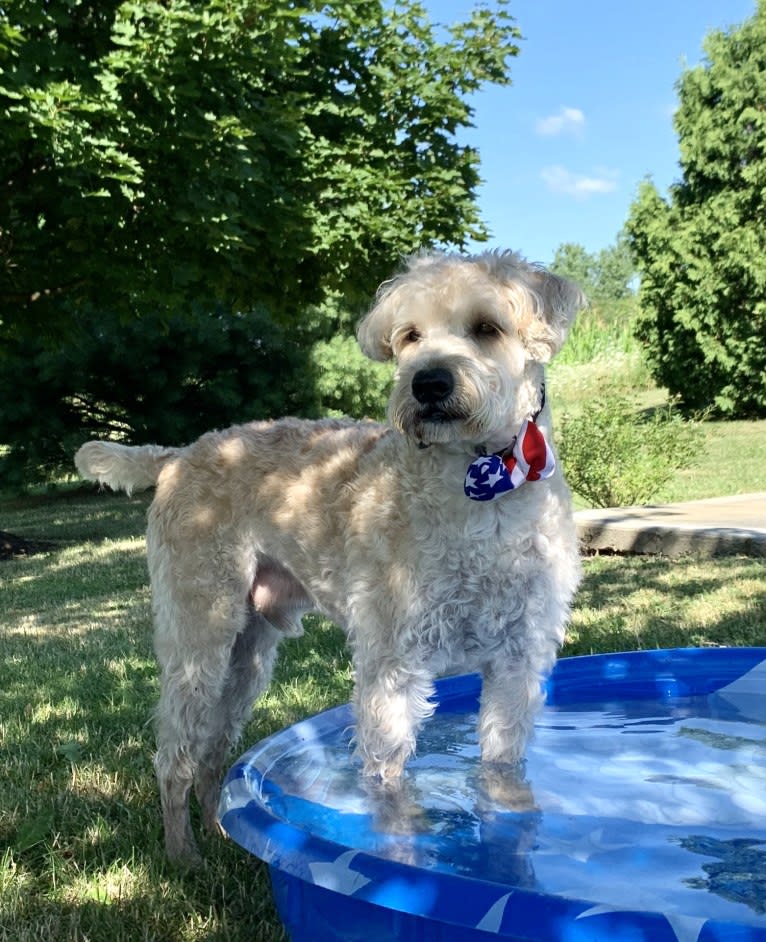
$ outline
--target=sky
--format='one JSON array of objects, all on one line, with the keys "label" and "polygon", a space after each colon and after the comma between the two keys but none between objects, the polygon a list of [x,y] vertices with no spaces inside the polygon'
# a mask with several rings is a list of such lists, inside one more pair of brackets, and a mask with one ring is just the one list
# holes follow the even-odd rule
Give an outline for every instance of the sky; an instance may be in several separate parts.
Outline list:
[{"label": "sky", "polygon": [[[680,175],[677,138],[672,122],[677,100],[675,86],[684,69],[702,62],[704,36],[713,29],[725,29],[754,15],[757,0],[511,0],[509,8],[523,37],[519,55],[510,60],[511,87],[488,86],[469,100],[475,109],[474,128],[461,132],[459,140],[480,150],[482,185],[477,198],[482,218],[492,232],[489,246],[518,250],[530,261],[550,263],[559,244],[575,241],[593,253],[614,244],[641,181],[649,175],[663,194]],[[432,21],[448,24],[466,18],[475,0],[425,0]]]}]

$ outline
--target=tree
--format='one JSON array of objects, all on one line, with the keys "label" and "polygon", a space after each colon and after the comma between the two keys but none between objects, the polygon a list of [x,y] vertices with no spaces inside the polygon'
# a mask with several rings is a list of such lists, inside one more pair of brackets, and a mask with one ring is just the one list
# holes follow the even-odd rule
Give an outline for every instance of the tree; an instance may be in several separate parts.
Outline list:
[{"label": "tree", "polygon": [[455,140],[456,131],[471,121],[467,96],[485,82],[506,82],[516,32],[501,0],[495,12],[481,8],[440,42],[419,3],[410,0],[387,12],[379,0],[309,0],[288,4],[278,0],[45,0],[5,0],[0,13],[0,299],[3,330],[31,324],[62,330],[60,298],[106,306],[130,318],[148,311],[179,312],[193,297],[246,310],[259,303],[285,316],[333,291],[365,298],[401,252],[436,242],[461,245],[484,232],[475,205],[479,154]]},{"label": "tree", "polygon": [[640,274],[640,316],[637,333],[646,348],[653,377],[679,399],[686,412],[711,408],[724,417],[766,415],[766,231],[762,222],[766,216],[766,0],[760,0],[755,15],[738,28],[710,33],[705,42],[706,61],[681,75],[675,125],[679,137],[682,178],[664,199],[650,181],[645,181],[631,209],[627,230]]},{"label": "tree", "polygon": [[560,363],[574,363],[599,357],[612,358],[636,346],[633,336],[636,302],[632,282],[635,271],[625,238],[621,232],[614,245],[595,253],[589,253],[581,244],[564,242],[556,251],[551,269],[557,274],[575,281],[583,288],[588,302],[587,307],[579,313],[568,341],[561,355]]},{"label": "tree", "polygon": [[590,253],[579,243],[563,243],[557,248],[551,267],[552,271],[579,284],[591,303],[604,304],[622,300],[631,296],[632,292],[631,283],[635,275],[635,268],[625,234],[621,232],[616,239],[615,244],[596,253]]},{"label": "tree", "polygon": [[[339,297],[348,311],[357,311],[405,252],[436,243],[459,246],[486,235],[475,204],[479,159],[476,150],[458,143],[456,134],[472,120],[468,96],[486,82],[506,83],[518,33],[502,0],[492,10],[482,7],[438,37],[419,2],[406,0],[388,9],[378,0],[82,0],[4,0],[0,15],[0,370],[17,378],[12,402],[0,402],[0,442],[16,447],[18,401],[35,401],[17,361],[22,354],[43,363],[55,352],[79,376],[78,350],[91,348],[104,324],[130,327],[132,342],[170,329],[194,348],[204,330],[201,311],[231,319],[258,309],[260,330],[282,330],[310,361],[309,347],[348,325],[333,314]],[[120,417],[128,440],[144,431],[106,391],[99,407]],[[200,376],[179,371],[173,373],[181,386],[199,384]],[[124,359],[146,354],[146,344],[123,352]],[[71,393],[87,401],[84,388]]]}]

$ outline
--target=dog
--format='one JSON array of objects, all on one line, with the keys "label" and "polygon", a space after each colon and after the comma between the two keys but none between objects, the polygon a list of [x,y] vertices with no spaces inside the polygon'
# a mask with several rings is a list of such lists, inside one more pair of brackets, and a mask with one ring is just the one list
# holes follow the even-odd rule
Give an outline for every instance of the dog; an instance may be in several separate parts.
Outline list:
[{"label": "dog", "polygon": [[126,492],[157,486],[148,519],[147,548],[152,590],[156,652],[161,670],[155,763],[162,803],[166,851],[170,860],[193,863],[201,860],[189,818],[190,793],[194,788],[207,830],[217,829],[217,799],[224,763],[257,698],[269,683],[280,639],[302,633],[301,616],[310,609],[323,613],[346,630],[354,665],[355,748],[363,774],[383,783],[399,780],[422,723],[434,711],[433,680],[442,675],[479,671],[483,681],[478,725],[482,762],[519,764],[543,698],[542,681],[554,665],[581,572],[569,492],[553,450],[549,404],[545,402],[544,367],[561,346],[584,298],[577,286],[506,250],[468,256],[446,253],[418,253],[381,289],[356,331],[366,356],[397,364],[386,424],[337,420],[257,421],[204,435],[186,448],[132,447],[109,441],[84,443],[74,459],[82,477]]}]

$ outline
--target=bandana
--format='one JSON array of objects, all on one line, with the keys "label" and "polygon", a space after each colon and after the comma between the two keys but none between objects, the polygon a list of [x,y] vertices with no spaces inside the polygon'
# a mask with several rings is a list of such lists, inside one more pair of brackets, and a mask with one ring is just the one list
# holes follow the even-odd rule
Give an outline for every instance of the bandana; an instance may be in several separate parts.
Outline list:
[{"label": "bandana", "polygon": [[531,419],[525,420],[516,439],[503,451],[478,457],[469,465],[464,484],[464,492],[471,500],[488,501],[517,488],[526,481],[535,481],[549,478],[555,471],[555,460],[552,450],[543,433],[537,426],[535,421],[543,405]]}]

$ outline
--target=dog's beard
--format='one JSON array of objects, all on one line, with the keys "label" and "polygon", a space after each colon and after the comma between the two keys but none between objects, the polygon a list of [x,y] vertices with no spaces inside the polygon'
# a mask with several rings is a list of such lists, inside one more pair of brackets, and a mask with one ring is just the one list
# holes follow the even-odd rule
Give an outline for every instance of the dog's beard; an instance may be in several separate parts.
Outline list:
[{"label": "dog's beard", "polygon": [[[392,426],[410,439],[422,445],[442,445],[457,443],[469,446],[469,452],[494,442],[492,450],[508,445],[528,413],[526,385],[538,395],[539,382],[530,383],[524,371],[524,363],[513,364],[517,369],[510,369],[503,363],[490,363],[461,355],[442,356],[424,355],[399,368],[389,403],[388,416]],[[454,383],[453,388],[445,398],[434,402],[421,402],[415,397],[412,384],[419,371],[438,368],[448,371]]]},{"label": "dog's beard", "polygon": [[393,424],[405,434],[416,439],[421,444],[447,443],[464,438],[462,430],[466,420],[466,415],[447,406],[422,405],[413,401],[408,408],[393,417]]},{"label": "dog's beard", "polygon": [[408,388],[403,387],[398,396],[395,392],[390,404],[389,419],[393,427],[422,445],[447,444],[453,442],[469,442],[477,444],[483,442],[500,422],[507,421],[500,415],[498,398],[486,389],[458,391],[443,402],[423,404],[414,399]]}]

